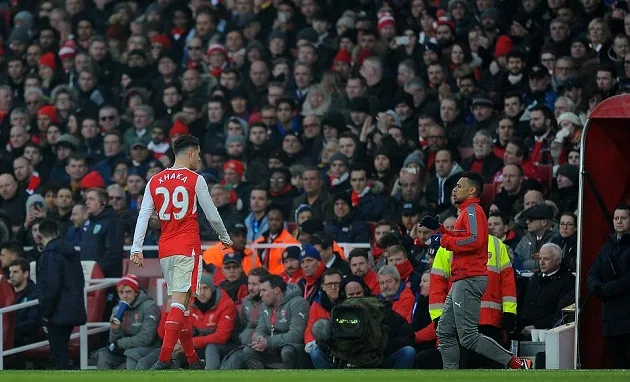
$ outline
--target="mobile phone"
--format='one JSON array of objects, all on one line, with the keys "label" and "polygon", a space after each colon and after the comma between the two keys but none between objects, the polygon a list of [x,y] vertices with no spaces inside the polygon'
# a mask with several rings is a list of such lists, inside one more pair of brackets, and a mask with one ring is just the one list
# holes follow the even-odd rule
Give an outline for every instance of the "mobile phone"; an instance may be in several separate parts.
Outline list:
[{"label": "mobile phone", "polygon": [[409,37],[407,36],[398,36],[394,38],[397,45],[408,45],[409,43]]},{"label": "mobile phone", "polygon": [[35,209],[44,209],[44,204],[41,202],[35,202],[32,204]]}]

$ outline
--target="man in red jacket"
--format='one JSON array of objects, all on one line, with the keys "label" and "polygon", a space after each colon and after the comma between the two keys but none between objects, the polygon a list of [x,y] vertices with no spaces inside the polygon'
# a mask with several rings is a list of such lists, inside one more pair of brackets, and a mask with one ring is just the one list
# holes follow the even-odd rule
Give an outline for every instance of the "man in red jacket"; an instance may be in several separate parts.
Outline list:
[{"label": "man in red jacket", "polygon": [[452,286],[445,301],[442,314],[436,329],[440,343],[439,348],[445,369],[458,369],[460,357],[459,344],[512,369],[531,368],[531,361],[519,359],[492,339],[479,333],[478,326],[481,304],[481,297],[484,293],[487,285],[488,237],[488,223],[484,212],[479,203],[479,198],[483,190],[483,179],[479,174],[472,172],[464,172],[452,192],[452,197],[459,208],[460,212],[452,232],[439,223],[437,216],[426,215],[421,221],[420,225],[439,232],[431,236],[431,247],[440,246],[452,252],[451,273]]}]

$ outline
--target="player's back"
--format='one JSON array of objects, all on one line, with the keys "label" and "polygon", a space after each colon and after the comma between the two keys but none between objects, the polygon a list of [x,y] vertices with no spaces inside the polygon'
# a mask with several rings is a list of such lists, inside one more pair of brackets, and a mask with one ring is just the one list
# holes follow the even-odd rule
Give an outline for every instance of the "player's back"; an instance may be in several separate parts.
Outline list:
[{"label": "player's back", "polygon": [[196,187],[199,175],[188,169],[184,168],[173,169],[169,168],[162,171],[152,177],[149,183],[150,191],[161,227],[161,232],[159,242],[159,258],[176,254],[185,255],[190,255],[193,251],[200,256],[200,241],[197,217],[197,194]]}]

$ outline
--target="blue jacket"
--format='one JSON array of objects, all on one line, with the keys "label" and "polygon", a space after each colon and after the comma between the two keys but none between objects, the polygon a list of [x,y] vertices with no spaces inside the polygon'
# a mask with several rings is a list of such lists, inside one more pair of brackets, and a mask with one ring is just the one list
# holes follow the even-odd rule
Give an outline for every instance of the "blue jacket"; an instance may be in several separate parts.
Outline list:
[{"label": "blue jacket", "polygon": [[268,231],[269,227],[268,226],[268,221],[266,216],[264,216],[261,222],[257,228],[257,230],[254,229],[254,224],[255,220],[253,211],[244,219],[244,224],[247,229],[247,242],[252,242],[256,240],[261,237],[264,232]]},{"label": "blue jacket", "polygon": [[368,226],[365,220],[360,219],[358,212],[356,211],[352,211],[341,220],[335,219],[328,222],[325,227],[325,231],[333,236],[333,240],[339,243],[368,243],[370,231]]},{"label": "blue jacket", "polygon": [[81,261],[96,261],[102,269],[103,273],[106,278],[117,277],[122,277],[122,267],[124,236],[124,225],[114,210],[110,207],[106,207],[103,211],[96,216],[91,216],[84,226],[84,231],[82,236],[80,257]]},{"label": "blue jacket", "polygon": [[58,238],[50,241],[45,247],[39,262],[37,272],[37,295],[41,305],[43,318],[47,319],[54,324],[58,325],[73,326],[84,325],[87,319],[84,296],[84,278],[83,271],[79,257],[72,244],[62,239]]}]

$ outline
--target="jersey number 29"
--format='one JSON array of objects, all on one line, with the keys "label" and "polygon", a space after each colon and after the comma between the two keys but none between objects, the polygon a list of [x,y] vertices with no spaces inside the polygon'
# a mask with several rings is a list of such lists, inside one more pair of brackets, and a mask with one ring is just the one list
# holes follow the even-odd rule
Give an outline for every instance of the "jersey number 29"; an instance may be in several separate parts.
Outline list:
[{"label": "jersey number 29", "polygon": [[[189,207],[189,195],[187,189],[182,186],[177,186],[171,194],[166,187],[159,187],[155,189],[156,194],[161,195],[164,197],[163,203],[159,210],[158,214],[159,220],[171,220],[171,213],[166,212],[170,204],[172,204],[173,209],[171,210],[175,219],[180,220],[185,217]],[[196,209],[196,202],[193,208],[193,214]]]}]

